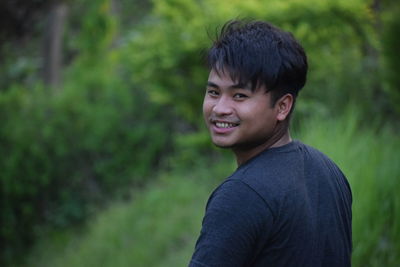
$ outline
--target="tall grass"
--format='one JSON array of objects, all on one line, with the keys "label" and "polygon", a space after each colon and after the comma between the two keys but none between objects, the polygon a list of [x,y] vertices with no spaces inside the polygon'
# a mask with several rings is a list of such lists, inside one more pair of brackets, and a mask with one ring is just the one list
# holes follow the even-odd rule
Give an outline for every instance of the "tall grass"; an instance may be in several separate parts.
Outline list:
[{"label": "tall grass", "polygon": [[322,151],[334,160],[346,175],[352,188],[353,198],[353,254],[352,258],[353,266],[400,266],[400,196],[397,192],[400,188],[400,140],[396,134],[386,127],[374,127],[371,122],[362,121],[356,110],[348,110],[345,116],[338,119],[325,120],[317,119],[305,123],[298,134],[298,138]]},{"label": "tall grass", "polygon": [[[199,231],[205,203],[212,188],[234,170],[234,163],[225,156],[210,165],[199,159],[197,166],[181,166],[174,164],[176,169],[160,173],[160,178],[140,192],[134,193],[133,200],[126,202],[117,202],[101,213],[82,230],[60,239],[47,238],[36,247],[27,259],[26,266],[183,266],[187,266]],[[375,130],[367,127],[360,128],[360,117],[354,112],[348,112],[346,116],[330,120],[316,119],[299,123],[300,129],[294,132],[294,137],[323,151],[337,163],[348,177],[353,193],[353,266],[400,266],[400,195],[396,192],[400,187],[400,172],[399,157],[400,145],[399,138],[388,129]]]},{"label": "tall grass", "polygon": [[117,201],[81,229],[66,233],[55,233],[43,239],[33,250],[27,259],[25,266],[47,266],[51,267],[74,266],[108,266],[112,267],[135,266],[186,266],[190,258],[199,232],[207,198],[212,188],[233,170],[233,163],[228,159],[221,158],[221,164],[208,168],[204,165],[190,168],[189,166],[184,170],[176,170],[172,172],[163,172],[157,180],[141,190],[134,189],[132,193],[133,197],[129,202]]}]

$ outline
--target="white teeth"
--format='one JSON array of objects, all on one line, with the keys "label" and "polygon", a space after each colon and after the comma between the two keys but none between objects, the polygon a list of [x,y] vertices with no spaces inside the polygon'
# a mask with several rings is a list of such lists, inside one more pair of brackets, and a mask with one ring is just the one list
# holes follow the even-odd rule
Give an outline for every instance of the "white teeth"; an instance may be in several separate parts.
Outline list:
[{"label": "white teeth", "polygon": [[217,122],[215,123],[218,128],[230,128],[235,127],[235,124],[222,122]]}]

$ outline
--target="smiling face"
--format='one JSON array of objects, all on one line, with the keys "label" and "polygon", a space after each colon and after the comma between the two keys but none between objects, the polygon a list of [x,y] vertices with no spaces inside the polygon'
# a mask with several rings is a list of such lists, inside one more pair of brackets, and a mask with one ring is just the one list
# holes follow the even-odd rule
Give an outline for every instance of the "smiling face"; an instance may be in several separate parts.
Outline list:
[{"label": "smiling face", "polygon": [[[206,92],[203,104],[203,112],[205,121],[210,133],[213,142],[216,146],[226,148],[232,148],[237,155],[243,153],[250,152],[251,155],[260,152],[266,148],[272,146],[281,140],[283,134],[279,125],[286,117],[285,110],[282,114],[281,102],[283,98],[279,100],[273,106],[271,100],[271,93],[266,91],[264,87],[261,87],[251,90],[250,85],[242,85],[232,80],[228,74],[221,71],[218,73],[212,70],[209,76]],[[289,100],[293,99],[289,96]]]}]

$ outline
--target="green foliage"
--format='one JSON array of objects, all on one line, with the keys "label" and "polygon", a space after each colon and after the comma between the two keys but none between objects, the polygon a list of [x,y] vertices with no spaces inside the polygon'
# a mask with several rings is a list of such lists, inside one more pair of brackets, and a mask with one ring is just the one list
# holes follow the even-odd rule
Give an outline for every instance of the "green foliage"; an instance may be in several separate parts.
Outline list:
[{"label": "green foliage", "polygon": [[[0,131],[0,170],[1,200],[0,204],[2,224],[0,235],[1,245],[1,259],[8,261],[27,247],[42,230],[41,225],[60,227],[67,227],[84,220],[93,208],[102,203],[129,185],[143,184],[164,155],[168,153],[171,136],[168,109],[160,105],[151,104],[145,91],[133,83],[120,52],[107,49],[107,45],[111,45],[113,27],[107,14],[95,11],[94,15],[89,12],[82,33],[92,32],[94,25],[90,20],[92,16],[95,23],[103,21],[92,35],[81,40],[77,46],[82,52],[65,71],[63,87],[57,88],[47,88],[37,83],[29,88],[24,88],[17,84],[0,93],[0,117],[2,124]],[[97,1],[97,7],[103,10],[105,1]],[[89,49],[97,53],[101,52],[101,56],[89,53]]]},{"label": "green foliage", "polygon": [[[356,103],[360,110],[359,121],[348,114],[349,120],[342,120],[340,128],[335,121],[310,125],[318,130],[314,133],[301,131],[306,140],[332,155],[348,173],[354,188],[354,229],[355,239],[354,262],[356,266],[379,266],[378,262],[389,265],[399,260],[392,253],[398,251],[399,229],[392,225],[399,225],[399,201],[391,197],[397,182],[390,178],[398,176],[396,164],[388,165],[399,146],[392,133],[380,131],[378,136],[368,130],[362,135],[358,132],[359,124],[366,124],[381,116],[392,119],[399,115],[398,42],[398,10],[395,1],[387,1],[381,14],[369,0],[247,0],[209,0],[117,1],[105,0],[85,1],[75,0],[66,2],[70,9],[64,43],[64,61],[63,84],[58,88],[46,88],[40,84],[41,58],[39,36],[29,36],[17,46],[12,41],[1,44],[0,83],[0,149],[1,221],[0,241],[2,257],[10,259],[44,230],[39,225],[66,227],[85,219],[94,204],[103,202],[130,185],[144,184],[159,166],[176,169],[186,166],[207,170],[207,162],[219,159],[219,153],[210,153],[209,139],[202,128],[201,104],[208,72],[204,65],[203,56],[218,28],[231,18],[250,18],[267,20],[295,34],[308,52],[310,69],[308,83],[301,93],[295,115],[295,126],[303,128],[302,122],[317,115],[325,119],[343,113],[349,102]],[[184,262],[175,260],[170,251],[187,257],[191,249],[167,248],[167,240],[160,236],[159,258],[171,259],[171,267]],[[138,251],[129,261],[140,258],[147,264],[162,264],[135,246]],[[172,238],[185,245],[187,236],[180,239],[184,234],[170,228]],[[107,253],[104,248],[87,248],[86,254]],[[171,200],[171,207],[181,200],[196,203],[181,192],[182,199]],[[146,232],[156,228],[146,216],[149,227],[139,228]],[[169,197],[159,191],[157,201],[163,201]],[[195,191],[198,185],[188,183],[186,190]],[[232,165],[223,162],[219,167],[232,169]],[[384,138],[392,143],[385,145],[378,138]],[[167,186],[179,186],[180,182],[175,181]],[[157,217],[169,216],[161,210]],[[180,153],[169,156],[173,148]],[[375,177],[385,177],[379,184]],[[81,248],[91,247],[91,240]],[[166,230],[162,228],[158,234],[162,236]],[[40,23],[33,28],[42,29]],[[373,214],[379,214],[379,222]]]},{"label": "green foliage", "polygon": [[[27,265],[32,266],[150,266],[186,266],[193,252],[195,240],[199,233],[201,218],[204,213],[205,202],[212,189],[234,170],[234,162],[229,158],[221,156],[210,158],[208,154],[203,154],[202,158],[195,157],[199,165],[176,165],[169,171],[160,173],[161,178],[141,192],[133,199],[125,203],[117,203],[110,205],[106,211],[100,213],[97,219],[88,224],[88,228],[84,230],[85,234],[78,233],[72,235],[66,240],[45,239],[28,258]],[[349,179],[353,193],[353,267],[363,267],[398,266],[400,262],[398,252],[400,248],[400,198],[396,191],[400,186],[398,177],[400,170],[396,160],[400,145],[398,137],[392,132],[385,130],[376,133],[372,128],[360,128],[360,118],[356,109],[349,109],[346,115],[330,120],[315,118],[302,123],[294,136],[319,149],[331,157],[341,168]]]},{"label": "green foliage", "polygon": [[[379,44],[373,27],[375,15],[369,6],[369,2],[364,0],[342,1],[293,0],[284,2],[276,0],[230,1],[206,1],[167,0],[154,2],[153,12],[139,32],[136,28],[127,43],[134,50],[143,52],[132,56],[132,67],[137,76],[137,81],[148,88],[154,101],[173,105],[178,114],[196,126],[201,120],[198,115],[201,105],[204,85],[207,75],[201,55],[210,46],[211,40],[207,38],[206,31],[213,39],[218,27],[231,18],[250,18],[267,20],[293,33],[305,47],[309,57],[310,69],[308,82],[301,96],[308,104],[306,109],[297,111],[305,115],[321,111],[320,107],[324,105],[325,113],[334,113],[346,106],[348,100],[356,100],[371,115],[376,116],[376,110],[382,109],[384,104],[376,101],[376,93],[386,97],[381,93],[377,72],[379,62],[376,55]],[[376,109],[371,109],[371,103],[375,103]]]},{"label": "green foliage", "polygon": [[82,58],[93,60],[95,61],[97,57],[108,50],[113,40],[114,40],[117,28],[117,21],[111,14],[111,1],[105,0],[92,0],[90,4],[86,8],[84,17],[80,18],[81,30],[76,37],[75,42],[76,47],[78,48]]},{"label": "green foliage", "polygon": [[0,132],[0,149],[8,153],[2,153],[0,161],[2,197],[1,207],[3,219],[1,236],[7,243],[9,248],[20,247],[30,238],[37,222],[45,222],[60,226],[66,226],[85,217],[88,204],[98,201],[104,196],[132,182],[140,183],[166,151],[169,138],[169,127],[166,120],[167,112],[156,107],[149,106],[144,92],[134,87],[130,88],[120,79],[108,69],[94,67],[81,81],[76,75],[74,80],[67,83],[60,93],[52,95],[40,87],[28,91],[21,88],[14,88],[0,94],[0,110],[2,125]]},{"label": "green foliage", "polygon": [[[217,176],[222,178],[227,175],[231,170],[215,167],[207,168],[203,166],[184,170],[182,168],[160,175],[156,182],[151,183],[144,189],[131,193],[136,197],[128,202],[117,202],[113,204],[85,227],[84,234],[79,231],[68,238],[55,239],[51,237],[52,247],[47,243],[43,243],[36,248],[34,256],[28,258],[27,265],[32,266],[129,266],[185,266],[189,260],[190,255],[193,250],[195,240],[199,232],[207,196],[216,183],[211,178]],[[223,161],[223,166],[227,167],[227,162]]]},{"label": "green foliage", "polygon": [[400,55],[399,51],[400,39],[400,7],[395,6],[390,10],[388,11],[384,21],[385,23],[383,38],[383,53],[385,64],[386,69],[385,74],[387,83],[385,88],[388,92],[390,96],[391,103],[390,107],[392,107],[397,115],[400,114],[400,105],[397,104],[400,102],[400,77],[398,74],[400,71]]}]

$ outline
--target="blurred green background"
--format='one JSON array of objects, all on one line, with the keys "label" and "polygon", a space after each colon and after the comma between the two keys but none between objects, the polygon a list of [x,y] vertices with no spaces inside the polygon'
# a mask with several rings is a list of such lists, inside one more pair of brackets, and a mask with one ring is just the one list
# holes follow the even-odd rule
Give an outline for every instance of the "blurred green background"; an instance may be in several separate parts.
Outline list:
[{"label": "blurred green background", "polygon": [[400,8],[397,0],[152,0],[64,0],[8,0],[0,2],[0,189],[1,199],[0,266],[186,266],[193,251],[207,199],[213,188],[235,169],[235,162],[230,152],[214,149],[202,124],[201,105],[208,72],[203,61],[204,54],[217,30],[225,21],[234,18],[250,18],[266,20],[294,34],[307,50],[310,67],[307,85],[300,94],[292,124],[292,135],[329,155],[347,175],[353,191],[353,266],[400,266],[400,141],[399,137],[400,93]]}]

